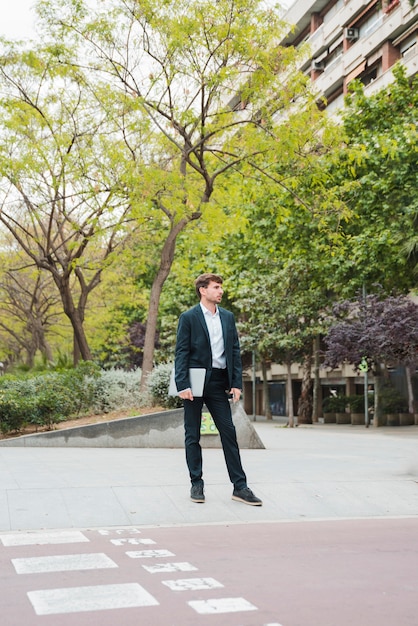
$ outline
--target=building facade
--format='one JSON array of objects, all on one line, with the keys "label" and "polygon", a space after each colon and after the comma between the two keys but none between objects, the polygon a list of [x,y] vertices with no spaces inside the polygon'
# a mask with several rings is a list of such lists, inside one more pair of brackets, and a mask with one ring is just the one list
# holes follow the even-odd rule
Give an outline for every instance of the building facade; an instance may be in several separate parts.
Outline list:
[{"label": "building facade", "polygon": [[298,47],[306,43],[309,51],[304,57],[300,69],[304,72],[309,73],[319,93],[325,97],[328,110],[341,108],[349,83],[356,78],[365,85],[365,94],[369,95],[386,86],[393,80],[392,69],[397,60],[404,64],[408,76],[414,76],[418,71],[418,0],[297,0],[286,13],[284,20],[295,28],[280,41],[281,45]]}]

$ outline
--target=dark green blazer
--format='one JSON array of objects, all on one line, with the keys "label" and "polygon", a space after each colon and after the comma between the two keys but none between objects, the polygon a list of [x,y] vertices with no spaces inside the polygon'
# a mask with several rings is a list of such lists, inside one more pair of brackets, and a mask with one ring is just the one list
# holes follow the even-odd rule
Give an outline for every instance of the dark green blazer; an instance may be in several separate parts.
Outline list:
[{"label": "dark green blazer", "polygon": [[[190,387],[188,368],[198,367],[206,369],[206,382],[210,377],[212,366],[212,355],[208,328],[200,304],[181,314],[178,322],[175,362],[175,378],[177,389],[181,391]],[[242,389],[242,366],[239,342],[235,321],[233,314],[222,307],[218,307],[223,332],[229,387]]]}]

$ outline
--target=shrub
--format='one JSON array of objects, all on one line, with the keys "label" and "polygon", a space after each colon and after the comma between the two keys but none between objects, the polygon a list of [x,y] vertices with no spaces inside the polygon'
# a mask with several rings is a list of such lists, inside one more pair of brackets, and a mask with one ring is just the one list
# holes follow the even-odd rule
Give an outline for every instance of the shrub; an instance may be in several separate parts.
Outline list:
[{"label": "shrub", "polygon": [[36,381],[36,415],[30,422],[38,425],[45,426],[50,429],[53,424],[64,420],[74,413],[77,405],[77,397],[72,388],[67,385],[66,376],[55,373],[43,376],[39,376]]},{"label": "shrub", "polygon": [[33,375],[27,374],[22,376],[12,375],[0,379],[0,428],[3,433],[18,432],[27,424],[51,428],[53,424],[90,409],[93,401],[94,387],[88,382],[98,376],[98,368],[90,363],[84,363],[74,369]]},{"label": "shrub", "polygon": [[12,391],[8,390],[2,391],[0,393],[0,428],[2,433],[13,432],[18,432],[24,426],[24,416],[21,410],[21,404],[19,396]]},{"label": "shrub", "polygon": [[408,403],[406,399],[390,384],[386,384],[383,388],[381,395],[382,409],[384,414],[391,414],[404,413],[408,412]]},{"label": "shrub", "polygon": [[[93,402],[93,408],[98,413],[102,412],[106,413],[114,410],[140,407],[144,400],[141,396],[139,387],[141,378],[141,370],[138,369],[127,372],[117,368],[113,368],[109,370],[102,370],[99,376],[94,379]],[[89,383],[93,384],[91,377],[88,377]]]},{"label": "shrub", "polygon": [[174,364],[162,364],[154,368],[148,378],[147,385],[153,402],[167,408],[177,408],[182,406],[182,400],[176,396],[170,396],[168,395],[171,373]]},{"label": "shrub", "polygon": [[351,412],[356,413],[363,413],[364,411],[364,395],[354,395],[347,398],[350,409]]},{"label": "shrub", "polygon": [[[364,395],[355,395],[347,397],[349,408],[352,413],[364,413],[365,405],[365,399]],[[368,406],[369,410],[373,409],[374,403],[374,393],[368,393]]]},{"label": "shrub", "polygon": [[101,375],[101,371],[99,366],[90,361],[88,362],[81,362],[76,368],[67,370],[61,374],[64,387],[71,390],[73,407],[72,414],[79,415],[85,413],[91,409],[94,403],[97,385]]},{"label": "shrub", "polygon": [[141,395],[139,385],[142,371],[136,370],[127,372],[120,369],[102,370],[91,362],[83,362],[76,368],[34,375],[5,376],[0,379],[0,428],[3,433],[18,432],[28,423],[49,428],[56,423],[88,411],[109,412],[114,410],[136,408],[148,399]]},{"label": "shrub", "polygon": [[348,402],[349,398],[346,396],[340,396],[330,396],[324,399],[323,404],[323,408],[324,412],[337,413],[341,413],[345,412]]},{"label": "shrub", "polygon": [[32,381],[28,380],[14,380],[10,378],[5,381],[0,390],[0,429],[4,434],[10,432],[18,432],[37,415],[35,388]]}]

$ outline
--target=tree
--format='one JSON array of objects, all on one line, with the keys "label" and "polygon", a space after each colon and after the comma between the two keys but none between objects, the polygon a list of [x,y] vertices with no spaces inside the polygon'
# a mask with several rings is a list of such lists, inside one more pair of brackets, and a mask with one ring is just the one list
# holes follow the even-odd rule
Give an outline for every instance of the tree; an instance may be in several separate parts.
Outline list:
[{"label": "tree", "polygon": [[[276,42],[282,25],[274,10],[262,8],[263,3],[256,0],[221,0],[217,2],[181,0],[174,2],[123,0],[109,0],[96,15],[80,0],[70,2],[45,2],[41,5],[43,17],[55,39],[66,42],[68,52],[62,51],[61,58],[70,64],[85,63],[111,89],[149,120],[150,126],[160,137],[149,144],[149,159],[161,169],[154,173],[152,203],[161,216],[160,224],[165,228],[159,249],[160,256],[151,287],[144,350],[142,385],[152,368],[158,312],[162,289],[172,267],[177,239],[180,233],[203,216],[221,220],[221,207],[227,207],[229,195],[223,181],[250,164],[254,172],[266,172],[280,147],[280,137],[273,132],[273,119],[276,114],[292,107],[295,100],[308,95],[307,78],[290,71],[297,51],[290,48],[278,49]],[[280,70],[288,71],[292,76],[284,82]],[[78,45],[78,61],[73,55]]]},{"label": "tree", "polygon": [[418,201],[416,191],[418,183],[418,136],[417,132],[418,82],[417,76],[409,82],[401,65],[394,67],[395,80],[389,86],[370,96],[366,96],[362,85],[355,81],[350,85],[351,91],[346,100],[346,108],[343,112],[345,147],[332,156],[334,175],[342,181],[351,181],[352,185],[344,196],[346,203],[352,210],[352,218],[340,224],[341,236],[339,246],[335,249],[334,268],[336,282],[345,287],[345,297],[352,297],[364,284],[369,294],[375,284],[380,284],[388,294],[395,290],[406,293],[416,285],[416,250],[418,218]]},{"label": "tree", "polygon": [[[255,350],[262,361],[271,360],[284,364],[287,369],[287,411],[290,427],[294,426],[294,417],[291,366],[295,362],[304,360],[306,366],[312,351],[312,341],[318,333],[322,296],[321,290],[316,287],[309,270],[309,264],[300,260],[289,261],[281,267],[270,265],[246,272],[245,285],[241,282],[241,296],[236,303],[241,312],[241,318],[238,326],[242,335],[244,349]],[[311,414],[301,415],[301,421],[311,421]]]},{"label": "tree", "polygon": [[[313,323],[303,342],[303,351],[295,339],[293,347],[289,341],[287,354],[278,358],[284,363],[301,362],[303,366],[302,392],[298,402],[298,418],[300,423],[309,423],[317,418],[317,401],[320,384],[319,375],[318,340],[324,313],[328,306],[334,290],[333,259],[340,235],[339,228],[341,221],[349,218],[350,213],[339,198],[342,185],[337,185],[330,170],[324,163],[338,141],[332,127],[328,129],[321,118],[311,117],[311,124],[308,123],[308,112],[302,112],[301,117],[310,131],[312,141],[308,142],[308,134],[301,131],[295,141],[298,147],[291,159],[289,154],[276,163],[277,176],[270,176],[268,186],[250,180],[243,183],[241,209],[242,229],[217,246],[223,253],[220,263],[220,274],[224,271],[229,278],[227,292],[236,298],[246,319],[247,311],[251,311],[251,320],[246,331],[249,338],[253,337],[253,323],[260,315],[266,318],[268,326],[269,360],[275,360],[275,340],[281,347],[284,338],[276,338],[281,333],[302,336],[304,322]],[[320,150],[314,149],[321,127],[323,135],[328,135]],[[283,172],[289,170],[285,185],[280,184],[280,168]],[[286,389],[291,390],[290,375]],[[288,407],[293,410],[293,402],[288,402]],[[312,368],[315,372],[312,385]],[[243,296],[246,302],[241,306]]]},{"label": "tree", "polygon": [[359,295],[356,299],[343,301],[334,307],[335,322],[331,327],[325,339],[326,348],[324,366],[334,368],[345,362],[350,363],[357,369],[367,363],[368,368],[373,370],[375,381],[375,390],[374,425],[378,427],[381,416],[381,403],[382,371],[384,366],[409,365],[416,364],[418,359],[418,305],[404,295],[382,298],[379,293],[365,296]]},{"label": "tree", "polygon": [[59,309],[57,305],[59,298],[51,284],[53,280],[38,269],[19,267],[10,267],[10,260],[8,266],[0,278],[0,328],[8,335],[14,338],[16,345],[25,351],[26,355],[25,363],[29,367],[33,367],[36,353],[39,349],[46,362],[53,360],[52,350],[48,338],[48,331],[57,324],[59,317]]},{"label": "tree", "polygon": [[0,154],[0,222],[11,234],[34,267],[50,273],[59,292],[64,311],[71,323],[74,335],[74,361],[91,359],[91,352],[83,326],[88,297],[100,282],[102,272],[114,252],[124,241],[124,228],[130,217],[131,205],[114,191],[121,181],[115,163],[117,162],[114,130],[104,111],[98,111],[81,74],[63,69],[54,51],[18,52],[12,48],[1,58],[0,78],[4,93],[0,106],[3,126]]}]

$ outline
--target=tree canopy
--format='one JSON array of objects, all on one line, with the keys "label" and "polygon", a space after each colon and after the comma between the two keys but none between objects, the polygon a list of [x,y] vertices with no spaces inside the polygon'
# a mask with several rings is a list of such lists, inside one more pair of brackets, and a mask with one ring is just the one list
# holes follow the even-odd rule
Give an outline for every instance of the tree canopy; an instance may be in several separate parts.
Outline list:
[{"label": "tree canopy", "polygon": [[[296,49],[278,47],[277,38],[283,25],[274,10],[255,0],[207,2],[144,2],[108,0],[95,12],[87,3],[77,2],[41,2],[41,13],[50,33],[64,43],[57,52],[62,63],[85,70],[95,83],[96,104],[104,105],[96,87],[101,86],[101,95],[111,88],[130,120],[129,130],[135,135],[136,120],[147,119],[150,132],[143,155],[151,169],[151,177],[133,180],[129,195],[141,194],[145,181],[151,188],[148,193],[154,207],[160,213],[159,224],[164,235],[158,245],[159,257],[150,293],[143,367],[145,375],[151,369],[161,292],[172,266],[177,238],[188,225],[202,217],[220,221],[225,210],[233,176],[253,172],[268,174],[279,155],[296,153],[303,144],[296,142],[288,119],[278,134],[274,119],[293,108],[295,100],[310,102],[310,112],[317,111],[308,87],[309,81],[295,70]],[[136,150],[132,149],[133,172],[137,171]],[[284,71],[290,78],[283,82]],[[297,121],[298,115],[293,112],[292,119]],[[305,146],[313,144],[305,139]]]},{"label": "tree canopy", "polygon": [[[410,83],[401,68],[395,70],[395,83],[369,98],[355,82],[339,125],[319,109],[308,77],[296,71],[299,51],[276,45],[283,25],[275,10],[256,0],[170,1],[105,0],[96,5],[80,0],[42,0],[38,5],[43,30],[42,41],[28,49],[2,42],[0,64],[2,132],[0,151],[0,223],[11,233],[22,252],[17,269],[28,266],[30,276],[50,274],[74,333],[76,351],[85,359],[126,363],[128,345],[138,342],[135,364],[142,361],[145,374],[172,351],[177,314],[194,302],[193,277],[209,269],[225,276],[227,306],[232,306],[246,325],[246,336],[262,355],[285,361],[303,359],[320,316],[334,302],[354,295],[364,284],[370,294],[378,282],[386,293],[405,292],[416,286],[417,171],[417,82]],[[157,336],[161,343],[155,354]]]},{"label": "tree canopy", "polygon": [[361,84],[354,82],[347,98],[343,118],[346,141],[334,166],[337,175],[341,181],[352,181],[353,185],[345,196],[346,203],[352,210],[352,218],[341,225],[342,235],[335,265],[335,276],[341,285],[346,285],[345,296],[351,296],[364,285],[370,293],[374,285],[379,284],[390,294],[394,289],[404,293],[417,286],[417,227],[418,203],[416,191],[418,184],[418,132],[417,128],[418,80],[415,76],[411,83],[406,76],[404,68],[400,65],[394,68],[395,81],[384,89],[367,98]]}]

